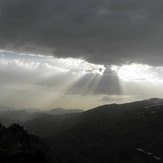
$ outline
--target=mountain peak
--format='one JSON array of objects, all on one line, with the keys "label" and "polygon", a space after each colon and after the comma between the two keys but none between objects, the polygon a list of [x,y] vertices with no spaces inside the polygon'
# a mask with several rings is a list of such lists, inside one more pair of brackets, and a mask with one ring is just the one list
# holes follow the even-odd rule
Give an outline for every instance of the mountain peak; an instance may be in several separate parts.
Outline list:
[{"label": "mountain peak", "polygon": [[151,101],[159,103],[161,102],[162,104],[163,100],[162,98],[150,98],[149,101]]}]

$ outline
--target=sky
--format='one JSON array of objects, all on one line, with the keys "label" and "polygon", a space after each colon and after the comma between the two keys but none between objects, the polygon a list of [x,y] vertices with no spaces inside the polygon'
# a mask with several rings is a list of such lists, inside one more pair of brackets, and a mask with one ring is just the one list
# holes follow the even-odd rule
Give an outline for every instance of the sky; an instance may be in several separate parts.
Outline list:
[{"label": "sky", "polygon": [[113,103],[122,103],[151,98],[156,97],[163,98],[163,93],[162,89],[163,85],[163,12],[162,8],[163,4],[163,0],[79,0],[0,0],[0,106],[5,106],[17,108],[31,108],[50,109],[55,108],[82,109],[86,110],[101,105]]}]

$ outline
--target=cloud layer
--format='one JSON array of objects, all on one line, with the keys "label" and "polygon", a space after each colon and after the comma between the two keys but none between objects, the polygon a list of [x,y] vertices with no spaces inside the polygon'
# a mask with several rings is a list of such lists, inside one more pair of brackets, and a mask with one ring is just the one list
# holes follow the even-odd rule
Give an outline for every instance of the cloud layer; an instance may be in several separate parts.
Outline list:
[{"label": "cloud layer", "polygon": [[163,35],[163,12],[162,8],[163,4],[163,0],[157,0],[157,2],[153,0],[96,0],[14,0],[0,0],[0,48],[2,49],[30,53],[34,53],[48,55],[52,54],[58,57],[66,57],[83,58],[89,62],[101,64],[119,64],[129,62],[145,63],[151,65],[162,65],[163,56],[162,55],[163,48],[162,44],[163,40],[162,33]]},{"label": "cloud layer", "polygon": [[29,107],[47,109],[56,107],[73,108],[79,108],[86,109],[91,108],[108,103],[114,103],[112,102],[120,103],[154,97],[163,97],[163,93],[161,89],[163,86],[163,67],[156,67],[145,65],[135,64],[120,66],[110,66],[104,67],[103,65],[91,64],[83,60],[68,58],[70,59],[56,58],[55,59],[51,56],[44,56],[20,54],[0,51],[0,104],[6,106],[10,107],[25,108]]}]

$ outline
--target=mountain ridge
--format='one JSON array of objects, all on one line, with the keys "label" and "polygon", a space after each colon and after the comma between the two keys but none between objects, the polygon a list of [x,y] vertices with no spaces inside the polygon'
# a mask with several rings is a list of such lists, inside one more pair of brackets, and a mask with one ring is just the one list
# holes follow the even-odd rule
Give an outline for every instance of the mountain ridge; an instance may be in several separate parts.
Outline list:
[{"label": "mountain ridge", "polygon": [[[99,163],[105,163],[109,162],[114,163],[138,163],[136,162],[145,163],[153,163],[162,161],[163,157],[162,147],[163,137],[162,139],[163,131],[162,132],[163,124],[163,100],[153,99],[149,99],[131,103],[123,104],[117,104],[105,105],[89,110],[77,115],[78,119],[75,124],[59,134],[54,134],[50,138],[46,138],[47,143],[51,146],[55,146],[54,152],[58,154],[62,158],[66,158],[62,161],[70,160],[79,163],[85,162],[86,163],[94,162]],[[152,154],[147,156],[147,152]],[[137,150],[139,149],[143,151]]]},{"label": "mountain ridge", "polygon": [[26,130],[42,138],[48,145],[50,147],[53,154],[60,158],[63,163],[95,163],[135,163],[153,163],[162,162],[163,158],[163,154],[162,149],[163,143],[163,99],[155,98],[123,104],[111,104],[99,106],[84,112],[68,114],[45,116],[22,123]]}]

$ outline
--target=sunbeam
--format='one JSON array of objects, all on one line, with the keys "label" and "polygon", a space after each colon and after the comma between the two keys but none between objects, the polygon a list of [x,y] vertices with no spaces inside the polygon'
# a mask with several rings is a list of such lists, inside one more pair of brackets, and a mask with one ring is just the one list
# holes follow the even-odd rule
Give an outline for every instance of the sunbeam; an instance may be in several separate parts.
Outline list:
[{"label": "sunbeam", "polygon": [[58,100],[62,105],[66,100],[66,96],[72,96],[75,94],[81,95],[93,94],[96,87],[98,87],[99,82],[103,75],[105,68],[103,65],[98,65],[87,62],[81,59],[77,59],[67,58],[68,59],[60,58],[56,58],[49,56],[40,56],[32,54],[19,54],[11,52],[6,52],[1,52],[0,63],[1,68],[0,71],[1,78],[0,79],[1,86],[4,85],[3,89],[6,88],[6,93],[0,95],[4,102],[4,104],[7,99],[12,97],[12,100],[10,100],[10,105],[17,107],[23,107],[23,105],[27,107],[33,107],[46,108],[58,104]]},{"label": "sunbeam", "polygon": [[162,74],[163,68],[161,67],[153,67],[148,65],[134,64],[130,64],[132,65],[112,66],[111,65],[111,69],[116,72],[120,80],[120,86],[122,94],[126,95],[130,95],[132,96],[136,95],[138,99],[142,99],[156,97],[163,97],[163,94],[161,90],[160,89],[163,85],[163,72]]}]

